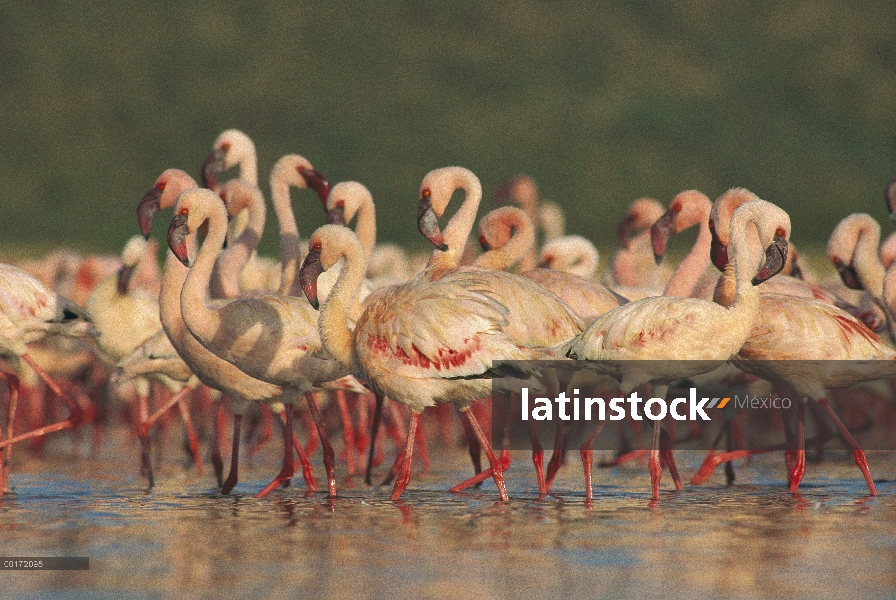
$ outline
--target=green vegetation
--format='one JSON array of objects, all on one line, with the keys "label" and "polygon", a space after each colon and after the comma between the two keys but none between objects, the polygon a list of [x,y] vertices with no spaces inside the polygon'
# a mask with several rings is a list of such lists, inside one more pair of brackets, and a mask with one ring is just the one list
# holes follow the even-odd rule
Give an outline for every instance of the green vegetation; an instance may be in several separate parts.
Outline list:
[{"label": "green vegetation", "polygon": [[[136,229],[134,206],[163,168],[180,167],[195,175],[218,132],[236,126],[256,141],[263,188],[275,159],[290,151],[305,155],[334,182],[351,179],[367,184],[378,203],[380,238],[423,249],[414,224],[418,183],[431,168],[460,163],[480,175],[487,195],[505,178],[525,172],[537,180],[543,195],[566,207],[570,231],[591,237],[604,252],[614,247],[614,226],[630,200],[647,194],[667,202],[677,191],[697,187],[713,198],[731,186],[743,186],[791,211],[795,242],[820,247],[837,221],[850,212],[865,211],[884,221],[883,188],[893,174],[896,133],[896,5],[890,0],[681,1],[551,2],[410,2],[344,3],[300,1],[259,3],[230,0],[204,5],[151,0],[141,3],[61,0],[53,3],[0,2],[0,246],[7,253],[66,246],[88,251],[116,252]],[[324,219],[318,204],[295,193],[301,233],[306,236]],[[267,253],[276,253],[273,229],[264,240]]]}]

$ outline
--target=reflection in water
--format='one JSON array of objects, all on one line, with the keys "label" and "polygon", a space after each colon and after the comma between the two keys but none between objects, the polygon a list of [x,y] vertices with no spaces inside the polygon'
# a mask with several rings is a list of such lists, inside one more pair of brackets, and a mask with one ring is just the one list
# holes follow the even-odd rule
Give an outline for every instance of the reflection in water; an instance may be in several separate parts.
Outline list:
[{"label": "reflection in water", "polygon": [[[799,495],[786,494],[782,457],[770,455],[738,468],[738,486],[726,490],[720,473],[714,485],[663,492],[659,502],[650,507],[647,470],[636,464],[595,473],[595,503],[585,507],[579,464],[570,462],[555,485],[559,493],[538,501],[527,453],[519,452],[508,475],[511,502],[497,502],[493,486],[456,495],[443,491],[464,477],[469,469],[465,453],[438,456],[435,473],[415,478],[400,502],[388,501],[389,489],[357,485],[333,501],[295,486],[262,499],[238,495],[223,497],[210,488],[211,480],[170,464],[160,471],[158,490],[145,494],[136,472],[136,451],[127,446],[92,461],[83,458],[21,465],[12,473],[15,493],[0,499],[0,522],[5,556],[73,555],[91,557],[89,572],[4,572],[4,592],[20,595],[50,589],[114,596],[159,597],[187,594],[197,597],[447,598],[588,597],[615,596],[665,597],[674,594],[713,597],[718,595],[873,596],[896,589],[896,483],[880,481],[878,498],[868,498],[850,460],[812,465]],[[237,492],[250,493],[261,488],[276,468],[276,456],[249,466]],[[893,480],[890,454],[875,454],[871,465],[876,476]],[[703,455],[682,453],[679,460],[686,473],[695,470]]]}]

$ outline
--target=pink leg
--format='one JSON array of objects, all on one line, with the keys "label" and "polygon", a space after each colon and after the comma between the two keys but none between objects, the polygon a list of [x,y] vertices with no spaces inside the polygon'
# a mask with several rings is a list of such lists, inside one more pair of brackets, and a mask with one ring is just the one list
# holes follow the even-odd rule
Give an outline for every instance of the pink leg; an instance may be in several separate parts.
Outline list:
[{"label": "pink leg", "polygon": [[798,406],[797,441],[796,459],[793,468],[790,473],[790,477],[789,488],[791,493],[796,493],[805,472],[805,447],[804,424],[806,401],[801,399]]},{"label": "pink leg", "polygon": [[661,448],[660,452],[663,463],[668,467],[677,491],[683,490],[681,479],[674,458],[671,447],[671,440],[669,434],[664,430],[662,430],[660,441]]},{"label": "pink leg", "polygon": [[391,497],[392,502],[399,500],[411,477],[411,468],[416,437],[416,431],[419,425],[421,414],[413,411],[408,431],[404,454],[402,460],[400,472],[396,480]]},{"label": "pink leg", "polygon": [[339,409],[343,427],[343,434],[347,463],[347,469],[350,476],[355,474],[355,466],[354,449],[355,445],[354,434],[354,428],[348,407],[344,390],[335,390],[335,393]]},{"label": "pink leg", "polygon": [[470,423],[467,419],[461,419],[468,445],[469,455],[470,455],[474,468],[474,475],[482,472],[481,457],[481,447],[477,439]]},{"label": "pink leg", "polygon": [[215,413],[213,421],[214,425],[213,439],[211,451],[211,459],[219,489],[223,487],[223,469],[222,446],[222,438],[224,426],[224,416],[223,397],[217,401],[217,409]]},{"label": "pink leg", "polygon": [[499,491],[499,494],[502,501],[507,501],[509,497],[507,492],[502,470],[502,466],[500,461],[495,454],[493,449],[473,413],[469,410],[462,410],[461,417],[469,420],[475,435],[481,446],[485,451],[489,461],[491,474]]},{"label": "pink leg", "polygon": [[660,462],[660,452],[659,448],[660,432],[661,427],[659,422],[655,420],[652,447],[650,454],[648,466],[651,480],[652,496],[652,500],[658,500],[659,494],[662,470]]},{"label": "pink leg", "polygon": [[308,404],[319,435],[324,454],[324,463],[328,481],[328,497],[335,498],[336,494],[335,455],[325,430],[317,403],[314,397],[310,392],[306,392],[305,397]]},{"label": "pink leg", "polygon": [[61,388],[33,359],[28,353],[21,356],[46,383],[49,388],[65,403],[69,410],[69,418],[51,425],[41,427],[17,436],[10,437],[0,443],[1,449],[21,441],[38,437],[78,425],[84,420],[85,411],[76,401],[63,392]]},{"label": "pink leg", "polygon": [[869,469],[865,453],[830,406],[826,398],[822,398],[817,401],[827,413],[851,448],[853,452],[855,462],[862,472],[869,490],[870,495],[874,496],[878,495]]},{"label": "pink leg", "polygon": [[428,473],[431,468],[431,462],[426,443],[424,429],[422,425],[416,430],[416,441],[420,460],[423,464],[423,473]]},{"label": "pink leg", "polygon": [[[0,377],[6,381],[9,389],[9,404],[7,412],[7,425],[6,437],[9,438],[13,437],[15,415],[17,408],[19,389],[20,385],[18,377],[12,373],[0,372]],[[10,470],[10,462],[12,446],[7,446],[3,451],[2,464],[0,464],[0,498],[4,495],[8,489]],[[3,436],[2,429],[0,429],[0,441],[3,441]]]},{"label": "pink leg", "polygon": [[592,480],[593,446],[597,438],[605,426],[608,421],[601,421],[595,428],[580,448],[580,454],[583,464],[586,495],[586,504],[590,504],[593,499]]},{"label": "pink leg", "polygon": [[290,480],[295,472],[295,466],[292,459],[293,441],[293,422],[292,418],[294,408],[293,404],[290,403],[285,405],[283,438],[284,436],[284,451],[283,464],[280,472],[267,486],[258,493],[256,497],[261,498],[265,497],[273,491]]}]

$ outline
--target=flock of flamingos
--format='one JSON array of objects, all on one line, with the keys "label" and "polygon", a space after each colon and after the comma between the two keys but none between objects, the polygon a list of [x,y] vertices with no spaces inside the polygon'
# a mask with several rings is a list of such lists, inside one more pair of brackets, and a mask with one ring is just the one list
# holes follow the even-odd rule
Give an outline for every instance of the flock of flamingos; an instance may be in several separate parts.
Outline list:
[{"label": "flock of flamingos", "polygon": [[[647,197],[633,202],[619,226],[620,246],[602,277],[596,279],[597,251],[586,238],[564,235],[563,213],[556,205],[538,201],[536,185],[527,177],[514,178],[494,195],[517,202],[489,212],[478,222],[479,253],[470,242],[483,194],[478,177],[462,167],[437,168],[425,175],[419,188],[418,227],[434,247],[430,256],[409,257],[397,246],[377,244],[374,202],[366,186],[352,181],[333,186],[301,155],[284,155],[271,170],[270,193],[280,235],[280,261],[255,253],[266,222],[265,196],[259,188],[254,143],[242,132],[229,129],[219,136],[203,166],[203,188],[182,169],[166,169],[136,206],[139,229],[119,257],[80,257],[62,251],[38,262],[0,265],[0,335],[8,393],[2,394],[0,494],[8,489],[13,446],[92,421],[110,397],[133,408],[143,472],[153,484],[150,430],[154,423],[176,405],[184,421],[197,467],[202,469],[189,401],[215,424],[212,453],[220,490],[227,495],[237,484],[244,413],[257,401],[268,438],[273,414],[283,422],[283,467],[259,497],[287,484],[300,468],[310,490],[317,490],[309,454],[321,442],[329,496],[337,495],[336,455],[326,433],[327,409],[339,407],[349,471],[355,471],[354,452],[368,450],[366,478],[375,460],[377,431],[382,421],[396,444],[393,501],[409,483],[414,452],[425,453],[420,416],[431,406],[443,426],[452,424],[441,406],[456,405],[477,474],[452,489],[456,491],[492,478],[503,501],[509,499],[504,479],[510,454],[494,450],[480,422],[490,412],[482,408],[496,378],[526,376],[501,361],[588,360],[624,395],[647,383],[658,398],[676,381],[731,367],[794,391],[800,397],[795,450],[786,453],[790,491],[797,490],[805,470],[804,406],[815,400],[849,446],[873,496],[876,492],[865,454],[828,402],[829,391],[892,375],[896,329],[896,237],[880,244],[881,226],[865,213],[846,216],[831,235],[827,251],[843,282],[813,282],[790,243],[791,221],[786,211],[738,187],[714,200],[693,189],[679,193],[666,209]],[[290,187],[311,189],[323,205],[328,221],[301,242],[290,199]],[[653,498],[658,498],[664,465],[680,490],[681,482],[662,422],[655,422],[648,464]],[[661,261],[670,235],[699,226],[695,245],[673,271]],[[533,437],[533,462],[540,496],[547,493],[562,461],[561,447],[544,470],[541,447]],[[150,229],[158,212],[173,208],[166,241],[170,250],[160,273]],[[222,398],[229,399],[233,414],[230,469],[225,479],[221,456]],[[581,448],[587,499],[591,501],[593,445],[605,422],[599,422]],[[710,453],[695,482],[735,455]],[[461,205],[446,224],[440,221],[456,190],[463,190]],[[304,447],[293,428],[294,415],[309,427],[310,442]],[[800,366],[811,360],[842,361],[821,373]],[[220,175],[236,166],[240,176],[221,184]],[[57,398],[69,413],[59,420]],[[490,464],[481,468],[481,450]]]}]

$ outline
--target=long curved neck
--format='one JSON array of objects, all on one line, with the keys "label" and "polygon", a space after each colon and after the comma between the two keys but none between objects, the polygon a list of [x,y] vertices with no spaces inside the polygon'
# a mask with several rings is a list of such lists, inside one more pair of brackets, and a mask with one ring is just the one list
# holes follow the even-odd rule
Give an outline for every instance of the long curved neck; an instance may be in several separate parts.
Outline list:
[{"label": "long curved neck", "polygon": [[272,205],[278,221],[280,236],[281,280],[278,294],[285,295],[301,295],[302,291],[294,292],[300,255],[300,247],[299,234],[295,217],[291,204],[289,185],[284,179],[272,173],[270,184]]},{"label": "long curved neck", "polygon": [[369,198],[365,198],[358,208],[355,232],[359,239],[364,249],[366,258],[369,258],[372,251],[376,243],[376,222],[375,207],[373,203]]},{"label": "long curved neck", "polygon": [[691,250],[674,271],[667,284],[663,295],[670,296],[688,297],[692,295],[697,282],[710,264],[710,250],[712,238],[708,223],[708,210],[704,218],[700,218],[699,227],[699,233],[694,245]]},{"label": "long curved neck", "polygon": [[[167,250],[166,259],[163,269],[160,293],[160,318],[163,328],[175,347],[180,354],[182,348],[180,341],[184,332],[184,325],[181,310],[181,294],[189,269],[180,262],[171,250]],[[187,236],[188,254],[192,262],[195,253],[195,247],[194,236]]]},{"label": "long curved neck", "polygon": [[882,295],[883,307],[887,317],[887,324],[891,337],[896,341],[896,261],[887,270],[883,281],[882,290]]},{"label": "long curved neck", "polygon": [[530,222],[515,219],[512,223],[506,224],[512,229],[512,234],[506,244],[502,247],[490,250],[480,255],[474,262],[474,266],[498,270],[506,270],[519,262],[527,252],[531,251],[535,242],[535,232]]},{"label": "long curved neck", "polygon": [[752,229],[755,218],[742,221],[739,227],[732,227],[729,260],[732,264],[735,280],[735,290],[733,302],[728,307],[732,314],[737,316],[737,323],[748,324],[748,331],[752,329],[752,325],[758,315],[760,298],[759,290],[753,285],[751,280],[757,269],[757,264],[751,256],[747,234],[747,229]]},{"label": "long curved neck", "polygon": [[234,298],[240,295],[239,280],[240,273],[246,266],[252,253],[256,250],[262,236],[266,219],[266,211],[263,198],[260,193],[252,192],[249,197],[247,206],[248,220],[245,227],[237,240],[218,256],[214,269],[209,289],[212,298]]},{"label": "long curved neck", "polygon": [[212,272],[217,255],[223,245],[227,229],[224,210],[211,213],[209,217],[209,229],[207,237],[200,247],[197,258],[189,270],[181,292],[181,310],[184,322],[192,334],[201,341],[212,340],[220,329],[220,315],[206,305],[206,298]]},{"label": "long curved neck", "polygon": [[479,181],[465,178],[459,182],[458,187],[463,189],[465,193],[464,202],[443,230],[443,240],[448,247],[448,251],[435,250],[430,258],[427,268],[434,268],[439,271],[456,267],[460,264],[464,248],[475,223],[477,213],[482,196],[482,190]]},{"label": "long curved neck", "polygon": [[884,307],[883,288],[886,271],[878,255],[878,247],[880,243],[880,226],[875,222],[867,222],[860,227],[853,255],[853,264],[864,288],[880,306]]},{"label": "long curved neck", "polygon": [[333,286],[328,297],[321,307],[319,321],[319,329],[323,348],[345,367],[351,368],[353,349],[352,332],[348,329],[347,321],[350,307],[354,301],[364,277],[366,266],[361,247],[349,247],[344,253],[345,263],[336,282]]}]

